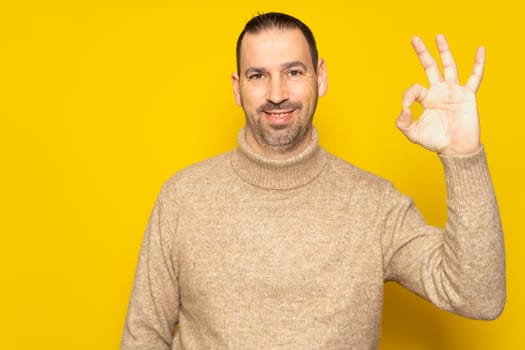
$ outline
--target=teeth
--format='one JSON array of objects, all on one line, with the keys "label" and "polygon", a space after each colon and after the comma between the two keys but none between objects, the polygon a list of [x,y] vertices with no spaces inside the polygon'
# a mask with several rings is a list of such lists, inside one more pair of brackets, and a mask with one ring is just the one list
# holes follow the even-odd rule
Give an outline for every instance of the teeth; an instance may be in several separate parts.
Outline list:
[{"label": "teeth", "polygon": [[283,113],[271,113],[272,115],[281,117],[286,115],[289,113],[287,112]]}]

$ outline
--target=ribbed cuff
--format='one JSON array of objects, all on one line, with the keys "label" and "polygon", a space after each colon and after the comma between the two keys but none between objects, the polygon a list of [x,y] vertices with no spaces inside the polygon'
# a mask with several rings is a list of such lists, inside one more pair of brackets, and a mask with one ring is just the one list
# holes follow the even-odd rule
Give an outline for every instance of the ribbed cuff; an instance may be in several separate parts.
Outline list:
[{"label": "ribbed cuff", "polygon": [[472,155],[467,156],[447,155],[438,155],[443,165],[446,180],[448,197],[453,200],[457,199],[464,200],[473,200],[493,193],[493,189],[492,182],[489,171],[484,147],[482,146],[478,152]]}]

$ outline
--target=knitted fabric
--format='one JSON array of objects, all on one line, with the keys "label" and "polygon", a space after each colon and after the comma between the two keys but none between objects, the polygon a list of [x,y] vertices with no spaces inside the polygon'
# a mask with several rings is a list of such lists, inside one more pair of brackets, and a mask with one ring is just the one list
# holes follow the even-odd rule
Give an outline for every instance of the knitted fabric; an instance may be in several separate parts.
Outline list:
[{"label": "knitted fabric", "polygon": [[447,185],[448,220],[445,229],[428,226],[410,199],[396,191],[388,181],[360,169],[328,153],[318,145],[318,135],[314,129],[312,143],[300,155],[284,160],[266,159],[249,148],[241,130],[237,149],[186,168],[169,179],[162,188],[148,224],[142,246],[121,345],[122,350],[177,349],[376,349],[379,341],[384,281],[394,280],[443,309],[473,318],[490,319],[499,316],[505,301],[505,270],[503,241],[497,206],[483,150],[470,157],[440,157],[444,166]]}]

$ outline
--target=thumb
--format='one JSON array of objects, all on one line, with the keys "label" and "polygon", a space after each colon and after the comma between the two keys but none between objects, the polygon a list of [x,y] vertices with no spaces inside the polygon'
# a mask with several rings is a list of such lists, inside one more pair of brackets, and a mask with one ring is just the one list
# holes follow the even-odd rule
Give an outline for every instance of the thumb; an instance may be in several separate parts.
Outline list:
[{"label": "thumb", "polygon": [[408,106],[403,106],[403,108],[399,116],[396,121],[396,125],[400,131],[404,134],[409,138],[410,138],[409,134],[410,134],[412,129],[414,125],[414,122],[411,110]]}]

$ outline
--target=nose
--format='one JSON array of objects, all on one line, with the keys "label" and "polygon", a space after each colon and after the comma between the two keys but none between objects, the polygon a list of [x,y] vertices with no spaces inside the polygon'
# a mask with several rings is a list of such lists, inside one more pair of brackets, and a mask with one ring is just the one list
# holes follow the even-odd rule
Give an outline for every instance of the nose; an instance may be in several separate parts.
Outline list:
[{"label": "nose", "polygon": [[280,77],[276,77],[271,79],[269,84],[268,91],[267,99],[274,104],[278,104],[283,102],[288,99],[288,91],[285,80]]}]

